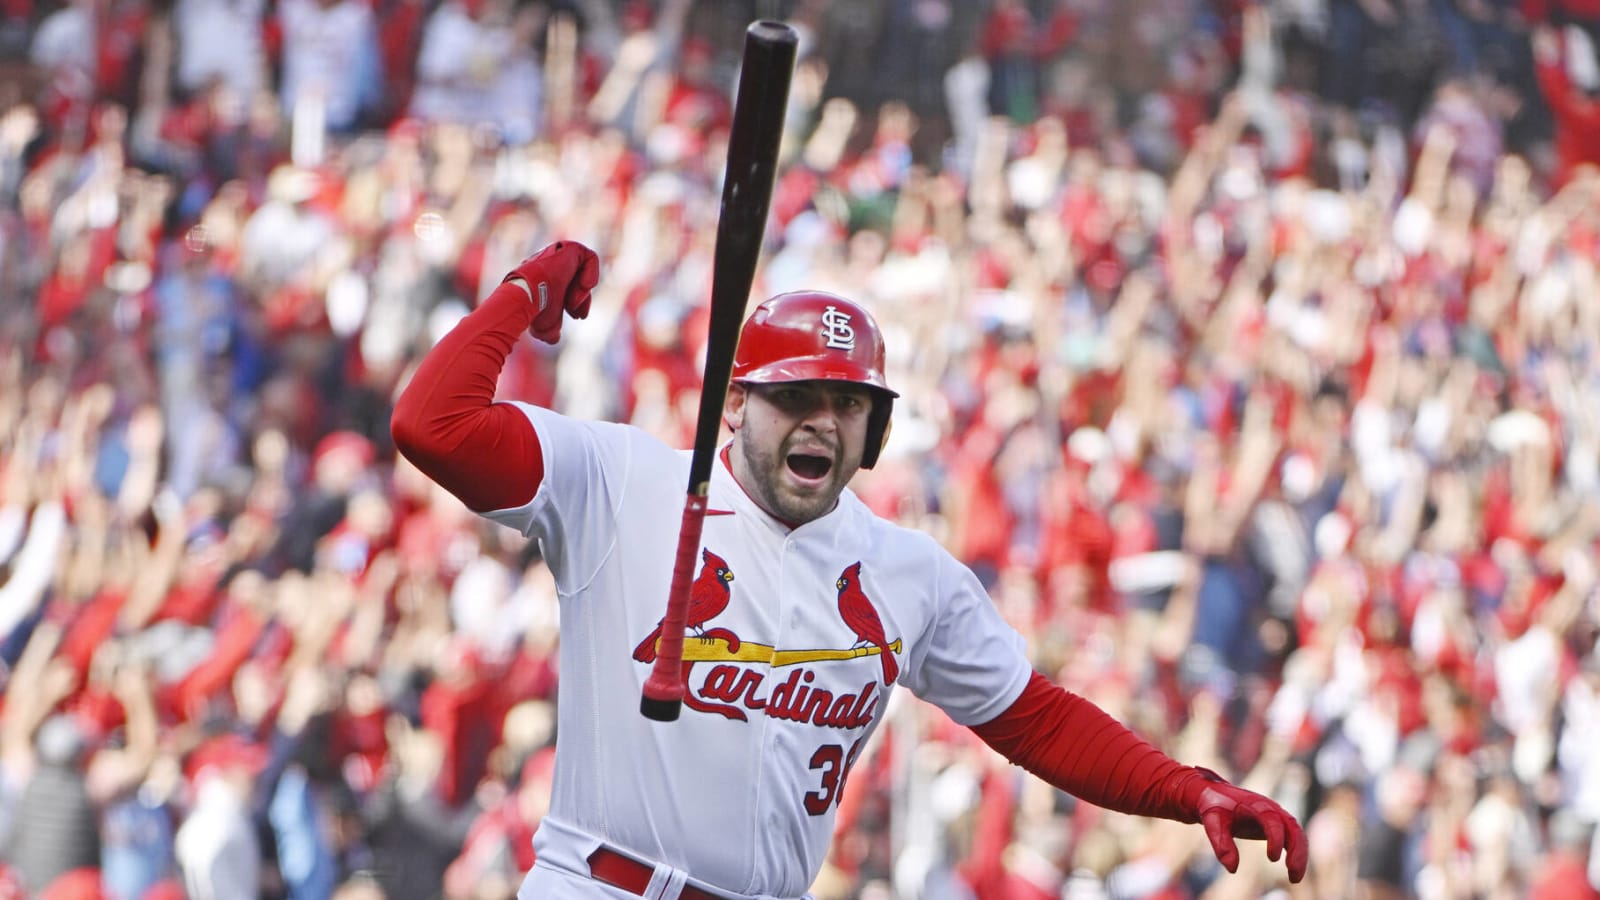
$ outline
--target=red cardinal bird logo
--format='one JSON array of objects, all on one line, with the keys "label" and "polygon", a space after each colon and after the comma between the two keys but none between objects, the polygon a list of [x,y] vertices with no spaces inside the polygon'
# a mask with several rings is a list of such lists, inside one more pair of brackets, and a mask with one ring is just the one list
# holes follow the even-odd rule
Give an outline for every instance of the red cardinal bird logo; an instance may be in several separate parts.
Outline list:
[{"label": "red cardinal bird logo", "polygon": [[[730,589],[728,585],[734,580],[734,576],[725,560],[709,550],[702,549],[703,566],[695,580],[691,584],[685,625],[703,635],[703,625],[725,610],[730,600]],[[660,623],[636,648],[632,655],[635,660],[648,663],[653,662],[656,656],[656,644],[661,634]]]},{"label": "red cardinal bird logo", "polygon": [[862,590],[860,584],[861,563],[857,561],[842,572],[837,581],[839,611],[844,621],[857,636],[857,643],[875,645],[879,650],[883,668],[884,683],[886,687],[894,683],[898,675],[898,663],[893,652],[889,648],[884,629],[874,605]]}]

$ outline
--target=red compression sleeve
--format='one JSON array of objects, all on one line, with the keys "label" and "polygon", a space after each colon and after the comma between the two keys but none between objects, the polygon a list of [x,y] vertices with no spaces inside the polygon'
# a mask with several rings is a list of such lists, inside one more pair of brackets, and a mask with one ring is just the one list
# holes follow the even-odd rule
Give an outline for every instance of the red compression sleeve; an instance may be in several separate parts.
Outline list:
[{"label": "red compression sleeve", "polygon": [[524,286],[505,281],[489,297],[429,351],[395,405],[390,429],[399,451],[418,468],[477,512],[521,506],[531,500],[543,478],[543,456],[535,431],[525,415],[513,406],[492,402],[498,377],[508,355],[532,321],[534,310]]},{"label": "red compression sleeve", "polygon": [[1200,795],[1209,781],[1198,769],[1178,763],[1142,739],[1091,702],[1057,686],[1036,672],[1015,703],[993,720],[971,730],[1007,758],[1060,789],[1100,807],[1126,813],[1196,823]]}]

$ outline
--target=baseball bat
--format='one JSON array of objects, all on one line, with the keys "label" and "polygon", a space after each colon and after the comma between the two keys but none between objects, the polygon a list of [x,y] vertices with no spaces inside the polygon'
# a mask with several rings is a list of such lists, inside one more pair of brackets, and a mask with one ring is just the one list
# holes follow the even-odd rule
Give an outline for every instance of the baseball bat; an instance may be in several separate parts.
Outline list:
[{"label": "baseball bat", "polygon": [[727,150],[725,176],[715,243],[709,328],[703,383],[691,460],[687,495],[656,658],[642,691],[641,714],[662,722],[677,720],[685,690],[682,674],[683,645],[690,586],[699,549],[711,475],[731,369],[765,229],[797,45],[797,33],[786,24],[762,20],[748,26]]}]

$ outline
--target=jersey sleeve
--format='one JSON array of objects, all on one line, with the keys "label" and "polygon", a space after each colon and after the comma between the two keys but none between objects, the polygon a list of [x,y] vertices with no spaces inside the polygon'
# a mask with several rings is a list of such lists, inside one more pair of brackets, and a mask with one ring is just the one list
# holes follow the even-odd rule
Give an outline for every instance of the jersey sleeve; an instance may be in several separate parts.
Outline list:
[{"label": "jersey sleeve", "polygon": [[533,498],[522,506],[485,512],[482,516],[514,529],[537,542],[562,594],[572,594],[584,587],[616,547],[619,513],[625,500],[637,442],[644,438],[637,430],[622,424],[577,420],[530,404],[515,402],[534,426],[544,460],[544,475]]},{"label": "jersey sleeve", "polygon": [[904,683],[915,695],[942,708],[956,723],[969,726],[989,721],[1009,707],[1021,694],[1032,674],[1023,639],[1001,616],[976,576],[941,548],[935,550],[939,562],[937,610],[918,646],[914,648]]}]

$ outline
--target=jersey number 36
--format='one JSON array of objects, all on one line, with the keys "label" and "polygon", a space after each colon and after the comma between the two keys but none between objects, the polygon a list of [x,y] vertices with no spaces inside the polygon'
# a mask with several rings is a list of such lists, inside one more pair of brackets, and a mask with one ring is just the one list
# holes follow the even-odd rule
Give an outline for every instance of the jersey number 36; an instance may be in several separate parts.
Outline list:
[{"label": "jersey number 36", "polygon": [[810,759],[810,769],[822,771],[820,789],[804,794],[804,806],[810,816],[821,816],[833,805],[837,803],[842,795],[845,783],[858,756],[863,738],[854,742],[846,753],[838,743],[819,746]]}]

